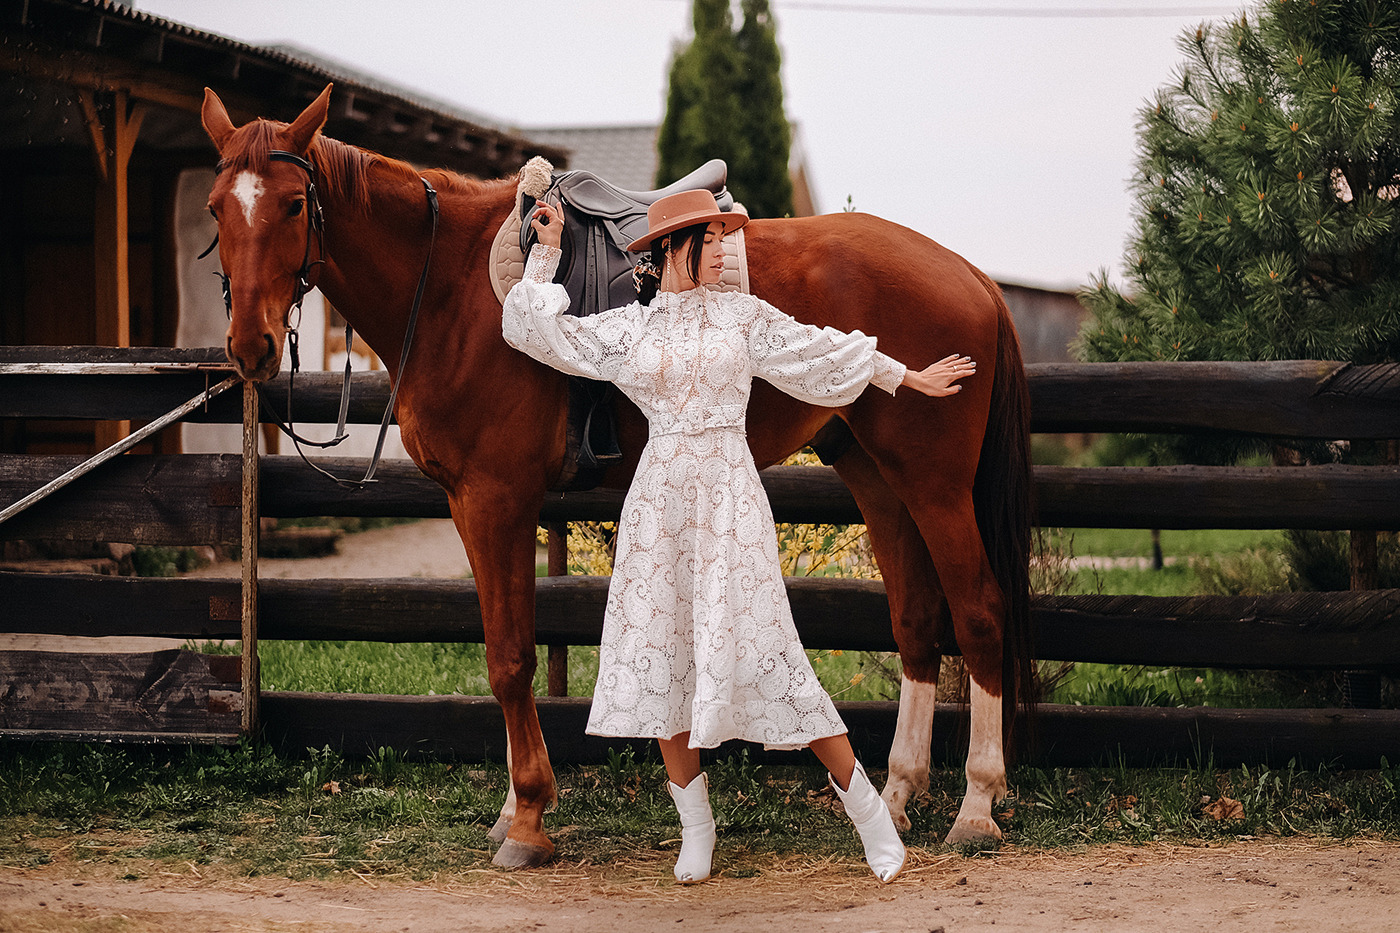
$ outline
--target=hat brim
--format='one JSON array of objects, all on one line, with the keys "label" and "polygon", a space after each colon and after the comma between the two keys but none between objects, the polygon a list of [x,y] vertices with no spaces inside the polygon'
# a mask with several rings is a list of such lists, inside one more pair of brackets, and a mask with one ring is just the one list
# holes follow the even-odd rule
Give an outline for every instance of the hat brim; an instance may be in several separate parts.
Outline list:
[{"label": "hat brim", "polygon": [[705,212],[678,216],[660,225],[634,241],[627,248],[629,252],[636,252],[650,248],[657,239],[677,230],[696,225],[708,225],[714,222],[720,222],[723,226],[722,235],[728,235],[745,225],[750,219],[747,214],[737,210]]}]

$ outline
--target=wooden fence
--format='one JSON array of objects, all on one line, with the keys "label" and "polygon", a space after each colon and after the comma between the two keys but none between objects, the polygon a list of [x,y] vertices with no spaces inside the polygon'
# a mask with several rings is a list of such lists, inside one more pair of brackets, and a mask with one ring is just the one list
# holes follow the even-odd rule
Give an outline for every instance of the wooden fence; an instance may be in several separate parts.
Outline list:
[{"label": "wooden fence", "polygon": [[[260,581],[245,571],[245,580],[167,579],[0,573],[0,631],[77,635],[160,635],[196,639],[245,637],[250,614],[256,614],[256,638],[476,642],[483,636],[473,582],[420,580]],[[1400,437],[1400,368],[1304,361],[1260,364],[1054,364],[1029,367],[1035,432],[1235,432],[1293,438],[1368,440]],[[1046,597],[1034,601],[1037,657],[1053,660],[1232,668],[1382,670],[1400,667],[1400,590],[1244,598]],[[0,539],[61,538],[152,544],[246,544],[258,516],[447,516],[444,493],[406,461],[383,465],[376,486],[356,491],[334,486],[292,457],[261,457],[252,478],[238,455],[129,456],[113,461],[0,527]],[[1400,467],[1035,468],[1039,521],[1046,526],[1163,528],[1336,528],[1361,534],[1400,527]],[[1033,759],[1049,763],[1086,763],[1104,758],[1144,763],[1212,756],[1215,762],[1324,761],[1367,767],[1400,754],[1400,712],[1375,710],[1258,710],[1043,707],[1038,715]],[[243,676],[268,735],[291,747],[334,745],[353,752],[389,744],[420,754],[504,758],[500,711],[490,698],[315,695],[256,691],[255,667]],[[88,371],[62,375],[34,372],[36,359],[60,360],[52,348],[0,348],[0,418],[153,419],[201,391],[212,377],[187,365],[220,361],[222,351],[64,351],[60,362]],[[803,642],[810,648],[894,650],[883,586],[872,581],[795,578],[788,585]],[[607,580],[556,576],[537,583],[537,641],[550,646],[598,644]],[[777,466],[762,473],[778,522],[858,522],[860,512],[830,468]],[[551,696],[540,700],[546,738],[557,760],[597,760],[607,744],[582,734],[588,700]],[[0,506],[18,499],[82,458],[0,455]],[[892,736],[895,703],[838,703],[866,757],[878,761]],[[541,522],[616,519],[622,493],[596,491],[552,496],[541,513]],[[33,710],[0,687],[0,735],[129,733],[108,721],[87,729],[45,727]],[[334,422],[339,378],[312,373],[298,378],[298,421]],[[350,420],[375,423],[388,394],[383,373],[356,377]],[[230,392],[187,419],[238,424],[246,406]],[[188,364],[166,373],[118,374],[94,363],[158,359]],[[947,753],[963,711],[947,706],[936,717],[935,751]],[[213,709],[229,690],[224,669],[196,697]],[[332,469],[357,475],[364,462],[341,458]],[[253,515],[239,507],[249,486],[257,489]],[[284,399],[286,386],[273,383],[267,397]]]}]

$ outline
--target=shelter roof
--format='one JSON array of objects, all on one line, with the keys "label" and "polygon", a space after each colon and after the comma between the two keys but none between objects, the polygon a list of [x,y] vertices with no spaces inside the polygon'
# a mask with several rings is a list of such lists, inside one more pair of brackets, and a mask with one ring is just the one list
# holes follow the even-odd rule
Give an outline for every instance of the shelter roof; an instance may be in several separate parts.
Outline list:
[{"label": "shelter roof", "polygon": [[[513,171],[532,155],[540,153],[560,165],[568,164],[565,151],[535,142],[483,116],[390,83],[343,63],[291,46],[257,46],[175,22],[111,0],[28,0],[5,4],[0,23],[0,68],[17,91],[0,99],[0,148],[73,141],[86,123],[70,92],[126,92],[132,100],[197,114],[205,85],[217,90],[237,123],[256,116],[293,117],[330,81],[336,85],[326,131],[334,137],[423,165],[437,165],[487,177]],[[154,148],[186,148],[199,144],[198,124],[176,119],[164,125],[147,123],[140,142]]]}]

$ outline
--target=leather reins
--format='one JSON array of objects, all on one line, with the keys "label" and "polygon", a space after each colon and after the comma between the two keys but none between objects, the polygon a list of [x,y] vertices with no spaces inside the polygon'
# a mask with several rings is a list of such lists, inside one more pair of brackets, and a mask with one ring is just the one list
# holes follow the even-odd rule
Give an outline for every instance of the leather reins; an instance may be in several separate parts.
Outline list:
[{"label": "leather reins", "polygon": [[[317,170],[312,162],[289,151],[272,150],[269,159],[291,163],[307,173],[306,208],[308,212],[307,235],[302,264],[297,273],[294,298],[283,319],[292,363],[287,385],[286,422],[272,408],[260,386],[259,393],[260,404],[267,418],[292,440],[297,453],[308,466],[345,488],[360,488],[375,481],[374,476],[381,458],[397,395],[404,378],[434,248],[440,211],[436,191],[426,179],[420,176],[429,204],[431,225],[429,245],[420,274],[407,323],[398,371],[381,421],[374,452],[364,477],[360,480],[338,477],[309,459],[302,449],[303,445],[320,449],[334,447],[346,440],[351,374],[352,325],[347,321],[345,328],[346,363],[343,376],[336,435],[328,441],[315,441],[301,436],[295,429],[292,407],[295,375],[300,371],[299,332],[303,300],[315,286],[326,255],[324,217],[317,189]],[[219,275],[227,317],[231,320],[232,306],[229,276],[221,269],[214,274]],[[217,231],[213,241],[197,258],[203,259],[219,244]],[[310,258],[313,237],[317,245],[317,259]],[[221,160],[215,171],[222,172],[227,165]]]}]

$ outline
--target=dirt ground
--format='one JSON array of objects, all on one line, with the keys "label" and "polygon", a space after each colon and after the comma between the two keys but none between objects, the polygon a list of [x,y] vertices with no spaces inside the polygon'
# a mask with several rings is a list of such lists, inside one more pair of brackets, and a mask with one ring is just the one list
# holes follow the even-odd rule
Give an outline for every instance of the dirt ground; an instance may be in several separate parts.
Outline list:
[{"label": "dirt ground", "polygon": [[560,863],[526,874],[485,870],[470,877],[419,883],[361,876],[335,881],[222,878],[155,869],[138,880],[121,880],[131,866],[58,863],[34,870],[0,869],[0,933],[119,931],[162,933],[309,931],[316,933],[457,933],[481,931],[704,931],[796,929],[808,933],[934,933],[1086,931],[1377,931],[1400,927],[1400,844],[1361,841],[1344,844],[1252,841],[1207,848],[1172,846],[1098,848],[1074,854],[1006,850],[977,858],[916,852],[904,874],[887,887],[838,863],[781,865],[754,878],[719,878],[691,888],[672,885],[667,864],[658,863],[658,872],[619,880],[609,867]]}]

